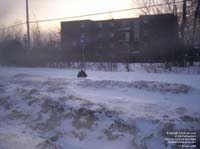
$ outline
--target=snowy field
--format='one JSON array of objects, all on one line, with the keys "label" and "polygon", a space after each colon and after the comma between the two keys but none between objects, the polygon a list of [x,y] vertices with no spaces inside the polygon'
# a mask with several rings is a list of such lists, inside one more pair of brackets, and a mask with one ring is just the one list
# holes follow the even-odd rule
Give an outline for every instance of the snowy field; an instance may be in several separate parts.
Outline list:
[{"label": "snowy field", "polygon": [[177,74],[136,72],[117,72],[87,71],[88,75],[88,79],[78,79],[76,76],[79,70],[61,69],[33,68],[14,68],[0,67],[0,149],[154,149],[177,148],[173,145],[167,144],[165,138],[167,137],[166,132],[181,131],[191,131],[200,132],[200,75]]},{"label": "snowy field", "polygon": [[[200,62],[194,62],[193,66],[189,66],[189,63],[185,64],[188,66],[186,67],[177,67],[170,64],[167,65],[162,63],[109,63],[103,62],[105,63],[91,62],[88,62],[84,63],[84,68],[88,70],[99,71],[97,70],[104,71],[125,72],[127,71],[132,72],[139,72],[158,73],[179,74],[200,74]],[[58,63],[54,62],[56,63],[48,63],[47,67],[50,68],[56,68],[75,69],[79,69],[81,68],[83,64],[79,62],[71,62],[61,63],[63,62]]]}]

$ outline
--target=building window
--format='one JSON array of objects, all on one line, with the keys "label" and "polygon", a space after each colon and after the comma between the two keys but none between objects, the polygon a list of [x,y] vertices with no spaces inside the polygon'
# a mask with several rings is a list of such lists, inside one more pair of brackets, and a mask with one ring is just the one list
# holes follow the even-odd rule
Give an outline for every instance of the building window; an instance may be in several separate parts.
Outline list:
[{"label": "building window", "polygon": [[110,48],[114,48],[114,44],[112,43],[110,43]]},{"label": "building window", "polygon": [[136,30],[134,32],[134,40],[135,42],[139,41],[139,32],[140,31]]},{"label": "building window", "polygon": [[86,37],[86,33],[81,33],[80,36],[81,39],[85,39]]},{"label": "building window", "polygon": [[102,33],[98,33],[97,36],[98,38],[102,38],[103,37]]},{"label": "building window", "polygon": [[80,28],[85,28],[86,27],[86,23],[85,22],[81,22],[80,24]]},{"label": "building window", "polygon": [[114,22],[109,22],[109,26],[111,27],[114,27]]},{"label": "building window", "polygon": [[147,38],[149,33],[147,30],[144,30],[143,33],[145,38]]},{"label": "building window", "polygon": [[143,18],[143,23],[146,24],[150,23],[149,22],[148,18],[146,17]]},{"label": "building window", "polygon": [[130,48],[130,44],[128,43],[122,43],[122,47],[127,49]]},{"label": "building window", "polygon": [[103,25],[100,21],[98,24],[97,22],[97,27],[100,28],[102,28]]},{"label": "building window", "polygon": [[80,42],[81,44],[85,44],[87,41],[87,37],[86,32],[85,34],[84,32],[80,34]]},{"label": "building window", "polygon": [[98,49],[102,49],[103,47],[102,43],[99,43],[97,46]]},{"label": "building window", "polygon": [[119,40],[121,41],[125,41],[129,42],[130,40],[130,33],[128,32],[120,32]]},{"label": "building window", "polygon": [[120,23],[120,26],[124,28],[127,27],[129,27],[129,22],[125,21],[124,21]]},{"label": "building window", "polygon": [[110,33],[110,38],[114,38],[115,34],[114,33]]}]

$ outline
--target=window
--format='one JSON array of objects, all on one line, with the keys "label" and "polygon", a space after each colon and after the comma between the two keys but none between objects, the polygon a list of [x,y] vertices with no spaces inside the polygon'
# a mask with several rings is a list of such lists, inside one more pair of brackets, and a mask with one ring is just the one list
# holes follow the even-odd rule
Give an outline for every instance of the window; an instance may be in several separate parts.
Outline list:
[{"label": "window", "polygon": [[80,28],[85,28],[86,27],[86,23],[85,22],[81,22],[80,24]]},{"label": "window", "polygon": [[115,35],[112,31],[110,34],[110,38],[113,38]]},{"label": "window", "polygon": [[87,41],[87,37],[86,32],[85,34],[84,32],[80,34],[80,42],[81,44],[85,44]]},{"label": "window", "polygon": [[99,43],[97,46],[97,48],[102,49],[103,47],[102,43]]},{"label": "window", "polygon": [[126,48],[130,48],[130,44],[128,43],[122,43],[122,47],[128,49]]},{"label": "window", "polygon": [[146,39],[148,37],[149,33],[147,30],[144,30],[143,32],[144,34],[143,35]]},{"label": "window", "polygon": [[114,27],[114,22],[109,22],[109,26],[111,27]]},{"label": "window", "polygon": [[102,33],[98,33],[97,36],[98,38],[102,38],[103,37]]},{"label": "window", "polygon": [[121,27],[125,28],[123,27],[129,27],[129,22],[125,21],[124,21],[120,23]]},{"label": "window", "polygon": [[125,40],[128,41],[130,40],[130,36],[129,32],[126,32],[125,35]]},{"label": "window", "polygon": [[85,39],[86,37],[86,33],[81,33],[80,36],[81,39]]},{"label": "window", "polygon": [[128,32],[120,32],[119,40],[121,41],[125,41],[129,42],[130,40],[130,33]]},{"label": "window", "polygon": [[98,24],[97,22],[97,27],[100,28],[102,28],[103,25],[100,21]]},{"label": "window", "polygon": [[135,30],[134,35],[134,41],[137,41],[135,42],[139,41],[139,37],[140,39],[139,34],[139,30]]},{"label": "window", "polygon": [[146,24],[150,23],[149,22],[148,18],[146,17],[143,18],[143,23]]},{"label": "window", "polygon": [[112,43],[110,43],[110,48],[114,48],[114,44]]}]

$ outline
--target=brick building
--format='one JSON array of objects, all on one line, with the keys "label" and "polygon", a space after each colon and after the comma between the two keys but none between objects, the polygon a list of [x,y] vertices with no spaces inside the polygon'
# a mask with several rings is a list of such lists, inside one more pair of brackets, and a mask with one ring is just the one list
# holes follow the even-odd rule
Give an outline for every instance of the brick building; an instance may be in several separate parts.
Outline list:
[{"label": "brick building", "polygon": [[113,20],[99,20],[101,21],[84,20],[64,22],[61,22],[61,39],[63,54],[66,60],[71,61],[81,61],[83,58],[87,61],[108,61],[119,62],[152,61],[160,61],[166,58],[171,58],[176,48],[178,41],[178,26],[176,18],[173,14],[161,14],[159,15],[145,15],[138,18],[119,19]]}]

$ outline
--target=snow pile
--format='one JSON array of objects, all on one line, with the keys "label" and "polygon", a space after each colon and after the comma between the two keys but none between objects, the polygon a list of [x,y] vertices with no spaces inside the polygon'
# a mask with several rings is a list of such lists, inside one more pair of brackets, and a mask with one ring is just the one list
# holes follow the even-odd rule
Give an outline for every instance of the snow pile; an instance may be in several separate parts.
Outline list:
[{"label": "snow pile", "polygon": [[[85,148],[93,148],[97,142],[98,145],[103,142],[109,146],[104,148],[110,148],[125,147],[130,148],[131,144],[127,145],[128,142],[125,140],[131,141],[131,135],[135,129],[134,126],[129,125],[119,117],[119,114],[115,111],[111,111],[100,105],[96,105],[85,99],[71,95],[67,88],[62,88],[63,83],[53,79],[49,79],[44,81],[37,80],[32,81],[25,79],[18,79],[22,76],[21,74],[9,79],[9,84],[12,85],[12,89],[7,88],[7,81],[1,79],[1,88],[3,92],[0,97],[0,107],[1,113],[0,117],[2,125],[6,123],[15,127],[16,124],[20,125],[22,124],[26,126],[24,131],[31,131],[28,135],[32,135],[32,132],[36,133],[36,138],[35,143],[29,144],[33,140],[25,137],[27,135],[20,132],[19,136],[20,142],[16,141],[15,133],[1,133],[2,135],[0,144],[5,145],[1,147],[5,147],[12,148],[16,142],[18,144],[17,148],[29,145],[32,145],[32,148],[71,148],[73,149],[82,147]],[[110,145],[109,141],[116,141]],[[67,93],[63,93],[63,89],[67,91]],[[59,87],[59,91],[55,90]],[[50,93],[54,91],[54,95]]]},{"label": "snow pile", "polygon": [[[99,72],[94,72],[90,79],[76,79],[71,70],[66,72],[59,70],[55,73],[55,69],[51,70],[47,69],[43,71],[39,69],[11,69],[1,69],[0,80],[0,148],[5,149],[19,149],[23,148],[38,149],[101,149],[119,149],[142,148],[155,149],[166,148],[167,144],[165,140],[166,132],[171,131],[186,130],[199,131],[200,121],[199,105],[200,103],[199,98],[198,77],[195,78],[197,84],[193,86],[189,83],[182,81],[172,82],[166,82],[155,80],[137,80],[134,75],[134,80],[114,80],[114,73],[105,73],[102,78],[98,77]],[[108,80],[104,80],[105,77],[113,79]],[[168,146],[169,149],[174,147]],[[133,75],[128,73],[125,75]],[[121,74],[123,78],[127,78]]]},{"label": "snow pile", "polygon": [[97,81],[87,80],[83,80],[85,81],[81,81],[78,85],[82,86],[83,87],[87,87],[104,88],[110,88],[114,87],[121,88],[127,88],[131,89],[132,88],[136,88],[142,90],[152,91],[154,92],[171,93],[187,93],[192,90],[192,87],[188,86],[188,85],[173,83],[160,82],[152,81],[143,81],[127,82],[121,81],[105,80]]}]

